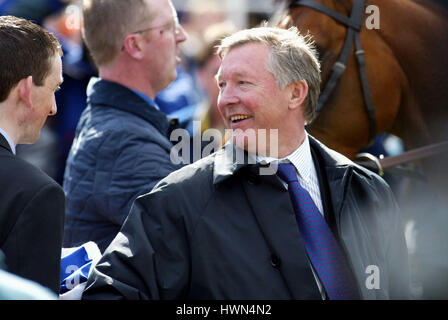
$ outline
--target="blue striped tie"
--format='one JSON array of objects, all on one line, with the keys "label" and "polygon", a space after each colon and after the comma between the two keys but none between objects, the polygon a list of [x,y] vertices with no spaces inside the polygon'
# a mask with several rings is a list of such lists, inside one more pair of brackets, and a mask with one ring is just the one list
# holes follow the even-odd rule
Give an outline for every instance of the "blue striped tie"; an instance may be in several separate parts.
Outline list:
[{"label": "blue striped tie", "polygon": [[291,163],[281,163],[278,167],[278,174],[282,180],[288,183],[288,187],[300,233],[309,258],[321,282],[325,288],[328,298],[332,300],[356,299],[356,292],[353,281],[341,250],[334,236],[325,220],[306,189],[299,184],[296,171],[294,167]]}]

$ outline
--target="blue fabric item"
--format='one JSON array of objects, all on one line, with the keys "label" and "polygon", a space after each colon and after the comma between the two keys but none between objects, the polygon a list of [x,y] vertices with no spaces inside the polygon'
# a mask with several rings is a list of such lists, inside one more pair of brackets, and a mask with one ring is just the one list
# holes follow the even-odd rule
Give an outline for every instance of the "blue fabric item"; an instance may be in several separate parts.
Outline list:
[{"label": "blue fabric item", "polygon": [[11,7],[18,1],[16,0],[2,0],[4,1],[0,1],[0,15],[7,15],[11,9]]},{"label": "blue fabric item", "polygon": [[309,258],[314,268],[326,290],[327,295],[330,300],[347,300],[356,298],[353,280],[350,276],[349,269],[345,261],[344,256],[334,236],[325,220],[306,189],[303,188],[298,181],[296,170],[291,163],[281,163],[278,167],[278,174],[284,181],[288,183],[288,188],[303,242]]},{"label": "blue fabric item", "polygon": [[0,0],[0,15],[12,15],[30,20],[37,24],[41,24],[44,17],[58,11],[63,8],[67,4],[61,0],[4,0],[2,1]]},{"label": "blue fabric item", "polygon": [[87,252],[85,248],[81,246],[81,247],[76,250],[70,254],[66,256],[61,259],[61,287],[60,294],[64,293],[70,290],[74,286],[80,283],[86,282],[88,277],[92,261],[89,257]]},{"label": "blue fabric item", "polygon": [[63,8],[66,4],[64,1],[60,0],[47,0],[47,2],[51,7],[53,11],[57,11]]},{"label": "blue fabric item", "polygon": [[179,65],[176,70],[177,70],[177,77],[175,81],[171,83],[168,87],[157,94],[155,101],[159,107],[161,111],[167,114],[171,115],[172,113],[189,106],[196,104],[200,102],[201,96],[198,91],[193,77],[188,73]]},{"label": "blue fabric item", "polygon": [[161,110],[160,109],[157,105],[151,98],[144,94],[136,90],[131,90],[138,95],[143,99],[152,107],[156,108],[157,110]]},{"label": "blue fabric item", "polygon": [[67,161],[64,177],[63,187],[66,194],[66,217],[63,246],[66,248],[79,246],[89,241],[95,242],[102,253],[118,232],[129,211],[134,200],[140,195],[149,192],[156,183],[180,166],[172,163],[170,157],[172,145],[168,138],[173,127],[165,114],[149,106],[146,101],[129,89],[116,83],[92,77],[87,89],[87,107],[83,112],[79,121],[74,140]]},{"label": "blue fabric item", "polygon": [[193,130],[193,123],[194,115],[198,106],[198,104],[193,104],[195,105],[186,106],[183,108],[178,110],[171,113],[170,116],[177,118],[181,127],[186,129],[192,138],[194,133]]}]

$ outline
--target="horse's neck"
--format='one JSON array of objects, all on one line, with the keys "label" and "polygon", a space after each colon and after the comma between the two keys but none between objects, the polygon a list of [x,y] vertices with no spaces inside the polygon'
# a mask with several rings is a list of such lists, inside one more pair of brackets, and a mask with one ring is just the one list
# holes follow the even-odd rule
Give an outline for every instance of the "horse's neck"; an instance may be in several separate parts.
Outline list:
[{"label": "horse's neck", "polygon": [[432,0],[432,1],[437,3],[448,8],[448,2],[445,0]]},{"label": "horse's neck", "polygon": [[427,52],[431,54],[444,53],[448,50],[448,9],[444,12],[440,10],[441,6],[436,6],[431,1],[425,0],[417,0],[413,1],[407,0],[373,0],[372,3],[378,3],[380,10],[380,28],[379,33],[394,51],[405,58],[413,55],[412,51]]},{"label": "horse's neck", "polygon": [[[441,114],[446,114],[446,110],[448,98],[448,69],[444,62],[448,57],[448,10],[434,2],[426,0],[372,0],[371,4],[377,4],[380,9],[380,28],[377,32],[391,49],[408,80],[409,90],[413,95],[427,125],[437,122],[442,119]],[[437,129],[427,128],[432,131]],[[435,136],[434,132],[430,135]]]}]

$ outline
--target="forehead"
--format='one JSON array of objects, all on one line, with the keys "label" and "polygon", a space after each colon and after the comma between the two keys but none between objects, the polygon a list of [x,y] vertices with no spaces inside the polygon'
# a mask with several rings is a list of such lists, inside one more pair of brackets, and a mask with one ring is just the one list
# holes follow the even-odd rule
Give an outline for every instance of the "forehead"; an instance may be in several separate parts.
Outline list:
[{"label": "forehead", "polygon": [[264,44],[255,42],[241,45],[231,49],[224,57],[222,61],[221,66],[218,72],[218,77],[226,77],[238,74],[256,75],[268,70],[266,69],[270,48]]},{"label": "forehead", "polygon": [[56,55],[51,58],[51,67],[50,72],[45,80],[47,82],[51,82],[50,84],[54,84],[62,83],[63,78],[62,73],[62,61],[61,56],[57,52]]},{"label": "forehead", "polygon": [[167,18],[171,18],[172,16],[176,15],[176,11],[171,1],[169,0],[146,0],[146,10],[148,10],[152,18],[152,21],[163,21]]}]

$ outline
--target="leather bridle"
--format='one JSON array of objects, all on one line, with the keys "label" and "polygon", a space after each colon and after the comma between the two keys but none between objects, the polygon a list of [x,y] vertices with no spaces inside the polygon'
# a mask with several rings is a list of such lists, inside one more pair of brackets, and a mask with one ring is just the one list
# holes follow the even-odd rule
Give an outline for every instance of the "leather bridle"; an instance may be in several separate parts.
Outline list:
[{"label": "leather bridle", "polygon": [[[345,70],[348,58],[354,41],[355,45],[355,54],[358,64],[365,106],[368,115],[369,127],[370,143],[373,142],[376,136],[375,111],[368,82],[364,52],[362,48],[359,34],[361,30],[363,22],[365,0],[354,0],[351,12],[350,17],[344,15],[331,9],[320,3],[310,0],[298,0],[290,4],[290,8],[296,6],[306,6],[321,12],[347,27],[347,33],[343,47],[337,61],[333,66],[331,74],[319,98],[316,110],[316,116],[318,115],[334,90],[340,78]],[[448,152],[448,140],[411,150],[395,156],[377,158],[372,155],[365,153],[358,155],[356,162],[362,165],[378,171],[381,175],[384,169],[393,168],[405,163],[417,161],[429,157]],[[402,170],[402,173],[409,170]]]},{"label": "leather bridle", "polygon": [[364,8],[365,0],[355,0],[349,17],[335,11],[320,3],[310,0],[299,0],[290,4],[290,8],[296,6],[306,6],[321,12],[347,27],[347,32],[343,47],[337,61],[333,66],[331,74],[319,98],[315,113],[317,117],[334,90],[346,68],[348,58],[354,42],[355,46],[355,54],[358,64],[360,78],[365,106],[367,113],[369,125],[369,142],[373,142],[376,136],[375,110],[369,86],[366,70],[366,65],[364,51],[362,48],[359,34],[362,27],[364,15]]}]

